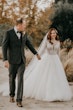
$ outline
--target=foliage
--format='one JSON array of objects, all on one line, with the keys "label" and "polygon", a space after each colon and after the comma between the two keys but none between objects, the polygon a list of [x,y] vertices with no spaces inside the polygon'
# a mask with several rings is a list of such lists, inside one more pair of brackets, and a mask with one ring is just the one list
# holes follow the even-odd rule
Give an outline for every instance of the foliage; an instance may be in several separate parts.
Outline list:
[{"label": "foliage", "polygon": [[73,42],[73,4],[67,4],[69,3],[65,4],[59,4],[61,5],[57,4],[55,5],[54,10],[55,11],[51,18],[52,24],[50,27],[54,27],[58,30],[60,38],[61,41],[65,41],[63,40],[70,38]]},{"label": "foliage", "polygon": [[2,41],[6,31],[7,30],[12,27],[11,24],[5,23],[6,24],[1,24],[0,27],[0,47],[2,45]]},{"label": "foliage", "polygon": [[[27,33],[29,33],[30,38],[32,41],[34,45],[39,45],[41,41],[45,35],[48,31],[50,27],[54,27],[58,30],[61,42],[62,41],[63,41],[68,38],[70,38],[73,42],[73,35],[72,37],[73,33],[73,6],[72,4],[64,3],[65,4],[61,3],[57,3],[57,0],[55,2],[58,4],[52,4],[49,6],[48,2],[47,2],[48,6],[48,7],[43,10],[39,10],[38,6],[37,5],[40,0],[12,0],[13,1],[9,0],[1,0],[0,5],[0,26],[1,24],[0,29],[0,40],[1,38],[0,42],[2,41],[2,37],[4,34],[3,32],[7,30],[7,28],[2,28],[3,25],[11,24],[9,25],[13,26],[14,25],[14,21],[19,17],[23,17],[26,21],[27,25]],[[46,2],[46,0],[43,0],[43,3]]]},{"label": "foliage", "polygon": [[[37,3],[41,0],[33,0],[35,1],[31,0],[26,0],[28,1],[24,0],[14,0],[16,1],[12,0],[13,1],[9,0],[1,0],[0,7],[0,18],[1,16],[0,20],[0,24],[3,25],[8,23],[9,24],[13,25],[16,18],[21,17],[22,17],[26,20],[27,26],[27,31],[29,34],[31,40],[32,38],[32,41],[34,45],[38,44],[39,45],[42,39],[48,30],[49,26],[50,22],[51,23],[49,19],[50,14],[52,13],[52,9],[49,8],[49,7],[45,10],[44,11],[40,10],[39,9],[37,5]],[[3,34],[0,30],[1,35],[0,33],[0,36],[3,36]],[[46,0],[43,1],[46,2]],[[5,27],[4,31],[6,29]],[[2,30],[3,32],[3,27]]]}]

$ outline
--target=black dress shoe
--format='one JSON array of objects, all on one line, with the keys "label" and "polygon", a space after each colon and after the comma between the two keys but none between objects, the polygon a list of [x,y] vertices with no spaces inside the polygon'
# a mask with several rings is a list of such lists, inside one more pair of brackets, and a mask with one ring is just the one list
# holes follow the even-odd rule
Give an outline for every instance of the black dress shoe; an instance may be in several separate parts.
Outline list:
[{"label": "black dress shoe", "polygon": [[14,97],[10,97],[10,102],[13,103],[15,102]]},{"label": "black dress shoe", "polygon": [[17,106],[19,107],[23,107],[22,102],[17,102]]}]

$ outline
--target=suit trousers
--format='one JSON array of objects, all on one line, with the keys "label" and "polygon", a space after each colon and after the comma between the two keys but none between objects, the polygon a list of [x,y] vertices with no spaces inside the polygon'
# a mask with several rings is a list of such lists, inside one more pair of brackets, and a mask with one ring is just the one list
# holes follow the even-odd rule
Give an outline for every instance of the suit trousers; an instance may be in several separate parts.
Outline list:
[{"label": "suit trousers", "polygon": [[10,64],[9,69],[9,84],[10,92],[10,96],[13,97],[15,96],[16,82],[16,75],[17,77],[17,93],[16,91],[17,95],[16,100],[17,102],[21,102],[22,101],[23,93],[23,78],[25,67],[25,63],[24,65],[23,61],[19,64]]}]

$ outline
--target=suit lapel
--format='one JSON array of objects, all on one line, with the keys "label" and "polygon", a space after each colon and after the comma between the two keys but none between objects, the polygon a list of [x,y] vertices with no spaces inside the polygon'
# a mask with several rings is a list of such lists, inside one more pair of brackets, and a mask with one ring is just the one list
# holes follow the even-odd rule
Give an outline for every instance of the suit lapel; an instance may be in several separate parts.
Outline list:
[{"label": "suit lapel", "polygon": [[17,35],[13,27],[13,33],[15,37],[19,40]]},{"label": "suit lapel", "polygon": [[12,34],[13,39],[15,39],[16,43],[19,43],[17,44],[21,45],[21,41],[22,40],[18,39],[18,37],[15,32],[13,27]]}]

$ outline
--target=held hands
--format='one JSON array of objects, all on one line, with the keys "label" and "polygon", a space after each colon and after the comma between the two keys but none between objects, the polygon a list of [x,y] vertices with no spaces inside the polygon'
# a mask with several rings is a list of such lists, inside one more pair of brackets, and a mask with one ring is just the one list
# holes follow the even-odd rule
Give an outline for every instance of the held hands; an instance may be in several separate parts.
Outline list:
[{"label": "held hands", "polygon": [[41,58],[39,54],[35,55],[37,56],[38,60],[41,60]]},{"label": "held hands", "polygon": [[4,66],[7,68],[9,68],[9,62],[8,61],[4,61]]},{"label": "held hands", "polygon": [[[7,68],[9,68],[9,63],[6,59],[6,61],[4,61],[4,66]],[[39,54],[35,55],[37,56],[38,60],[41,60],[41,58]]]}]

